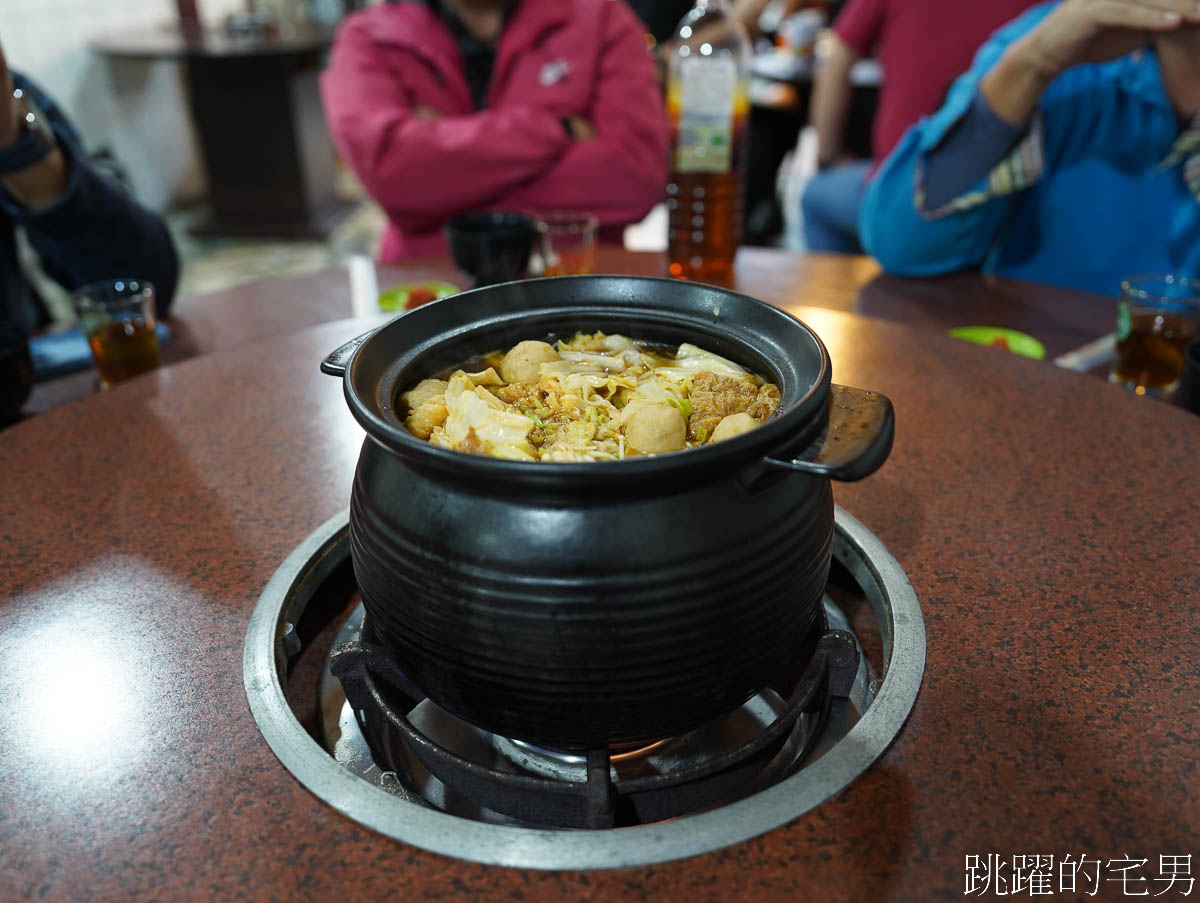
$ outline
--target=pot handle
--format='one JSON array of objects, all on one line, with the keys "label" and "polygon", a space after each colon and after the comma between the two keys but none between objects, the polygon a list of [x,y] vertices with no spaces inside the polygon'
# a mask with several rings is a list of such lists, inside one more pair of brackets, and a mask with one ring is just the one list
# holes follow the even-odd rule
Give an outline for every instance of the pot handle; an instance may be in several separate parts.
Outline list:
[{"label": "pot handle", "polygon": [[857,481],[873,473],[883,464],[891,450],[894,436],[894,412],[892,404],[887,397],[879,393],[835,384],[830,387],[827,425],[811,444],[791,461],[767,457],[763,463],[769,469],[798,471],[844,482]]},{"label": "pot handle", "polygon": [[375,330],[371,330],[347,342],[332,352],[321,362],[320,367],[322,373],[333,376],[340,377],[344,376],[351,358],[363,343],[372,335]]}]

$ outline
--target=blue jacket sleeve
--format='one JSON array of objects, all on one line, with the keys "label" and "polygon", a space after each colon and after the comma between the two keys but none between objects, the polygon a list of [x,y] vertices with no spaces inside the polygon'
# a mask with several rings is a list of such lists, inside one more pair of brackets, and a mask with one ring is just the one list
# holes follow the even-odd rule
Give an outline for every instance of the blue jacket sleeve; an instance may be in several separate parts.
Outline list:
[{"label": "blue jacket sleeve", "polygon": [[937,210],[949,207],[975,186],[1004,159],[1021,139],[1024,129],[1010,124],[997,116],[981,93],[977,93],[970,109],[943,141],[924,155],[924,208]]},{"label": "blue jacket sleeve", "polygon": [[69,182],[65,194],[49,208],[30,212],[0,188],[0,203],[14,224],[23,227],[47,274],[70,291],[98,280],[135,277],[154,284],[159,317],[165,315],[176,291],[180,264],[172,240],[163,220],[131,199],[124,190],[91,166],[71,125],[48,97],[24,77],[14,74],[15,85],[29,91],[50,121],[69,168]]},{"label": "blue jacket sleeve", "polygon": [[1056,5],[1044,3],[997,31],[977,53],[971,69],[953,84],[943,108],[911,127],[869,183],[860,209],[859,230],[865,249],[890,273],[915,276],[936,275],[983,265],[1012,208],[1012,194],[992,190],[986,176],[964,194],[972,199],[950,212],[925,210],[922,184],[924,159],[972,109],[982,77],[997,63],[1009,45],[1035,27]]}]

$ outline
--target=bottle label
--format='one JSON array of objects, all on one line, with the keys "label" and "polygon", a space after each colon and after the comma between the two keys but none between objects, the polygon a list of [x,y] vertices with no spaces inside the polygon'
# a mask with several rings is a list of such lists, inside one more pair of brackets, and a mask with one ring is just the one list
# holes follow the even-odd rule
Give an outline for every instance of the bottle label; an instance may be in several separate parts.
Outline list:
[{"label": "bottle label", "polygon": [[679,135],[676,150],[675,169],[684,172],[729,172],[732,167],[733,116],[737,81],[737,66],[735,60],[723,58],[691,58],[681,61],[679,69],[680,97]]}]

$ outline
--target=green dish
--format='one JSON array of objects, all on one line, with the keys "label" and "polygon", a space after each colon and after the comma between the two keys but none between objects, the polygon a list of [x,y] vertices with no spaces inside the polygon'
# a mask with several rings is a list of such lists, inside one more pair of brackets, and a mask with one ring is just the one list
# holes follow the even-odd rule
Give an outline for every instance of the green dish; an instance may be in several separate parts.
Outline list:
[{"label": "green dish", "polygon": [[422,300],[417,304],[410,305],[414,307],[432,300],[439,300],[459,292],[460,288],[451,283],[439,281],[418,281],[395,286],[380,294],[378,302],[380,309],[384,311],[398,312],[409,309],[413,291],[417,289],[422,289],[428,293],[432,293],[433,297]]},{"label": "green dish", "polygon": [[1046,356],[1045,348],[1040,341],[1024,333],[1007,328],[987,326],[966,326],[949,330],[948,334],[955,338],[982,345],[1001,348],[1015,354],[1037,360],[1044,360]]}]

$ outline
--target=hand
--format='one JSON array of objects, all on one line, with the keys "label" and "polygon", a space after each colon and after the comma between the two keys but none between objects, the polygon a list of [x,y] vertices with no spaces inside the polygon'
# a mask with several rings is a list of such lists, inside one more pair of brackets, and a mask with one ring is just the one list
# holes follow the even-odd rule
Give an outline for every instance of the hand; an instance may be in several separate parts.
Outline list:
[{"label": "hand", "polygon": [[5,59],[2,45],[0,45],[0,148],[6,148],[19,137],[19,110],[13,98],[13,84],[12,77]]},{"label": "hand", "polygon": [[1200,9],[1194,0],[1064,0],[1022,43],[1028,61],[1047,82],[1075,65],[1116,59],[1144,46],[1154,33],[1168,32],[1190,25],[1200,24]]},{"label": "hand", "polygon": [[[743,24],[751,38],[757,38],[762,33],[758,23],[771,0],[736,0],[733,4],[733,13]],[[785,18],[800,9],[815,5],[811,0],[785,0],[781,10],[780,19]]]},{"label": "hand", "polygon": [[1195,0],[1064,0],[1035,29],[1008,47],[999,61],[980,81],[980,90],[986,102],[1001,119],[1015,126],[1026,125],[1036,108],[1042,93],[1060,73],[1078,64],[1111,60],[1127,54],[1147,44],[1152,36],[1194,27],[1200,22],[1200,13]]},{"label": "hand", "polygon": [[568,127],[574,140],[580,143],[585,143],[594,140],[597,134],[595,126],[593,123],[581,116],[575,115],[565,117]]},{"label": "hand", "polygon": [[750,35],[755,36],[759,35],[758,21],[770,0],[736,0],[732,5],[732,11],[734,15],[742,24]]}]

